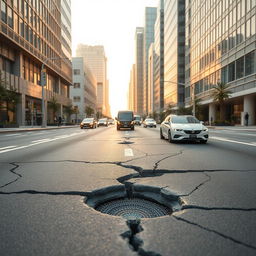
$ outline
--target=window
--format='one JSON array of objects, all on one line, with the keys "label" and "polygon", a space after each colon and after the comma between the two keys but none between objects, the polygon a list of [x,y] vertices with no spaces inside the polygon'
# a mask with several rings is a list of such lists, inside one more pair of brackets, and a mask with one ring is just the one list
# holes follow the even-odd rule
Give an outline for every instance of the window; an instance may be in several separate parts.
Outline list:
[{"label": "window", "polygon": [[74,71],[74,75],[80,75],[80,69],[74,69],[73,73]]},{"label": "window", "polygon": [[222,68],[221,71],[221,80],[223,83],[227,83],[228,81],[228,66],[226,66]]},{"label": "window", "polygon": [[255,57],[256,57],[255,51],[252,51],[252,52],[246,55],[245,56],[245,75],[249,75],[255,72],[256,61]]},{"label": "window", "polygon": [[74,83],[74,88],[80,88],[80,83]]},{"label": "window", "polygon": [[1,2],[1,20],[6,23],[7,21],[7,16],[6,7],[6,3],[2,1]]},{"label": "window", "polygon": [[9,6],[8,9],[8,23],[9,27],[13,28],[13,12],[11,8]]},{"label": "window", "polygon": [[238,79],[244,76],[244,57],[239,58],[236,62],[236,79]]},{"label": "window", "polygon": [[229,79],[228,80],[229,82],[235,80],[235,62],[233,62],[229,64],[228,67],[228,77]]},{"label": "window", "polygon": [[250,19],[246,21],[246,38],[249,38],[251,35],[250,27],[251,23],[250,21],[252,21]]},{"label": "window", "polygon": [[80,96],[74,96],[73,99],[74,102],[80,102]]}]

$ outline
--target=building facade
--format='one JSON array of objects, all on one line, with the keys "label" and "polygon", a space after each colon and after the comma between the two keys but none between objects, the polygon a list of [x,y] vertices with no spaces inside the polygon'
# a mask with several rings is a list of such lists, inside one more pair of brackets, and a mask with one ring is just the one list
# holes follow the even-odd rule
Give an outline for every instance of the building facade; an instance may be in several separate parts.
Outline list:
[{"label": "building facade", "polygon": [[148,86],[147,97],[148,95],[147,106],[148,104],[147,113],[148,115],[152,115],[155,111],[154,106],[155,105],[154,98],[154,91],[155,83],[154,85],[155,76],[154,78],[155,70],[155,61],[156,63],[155,57],[156,59],[155,52],[154,43],[151,43],[151,44],[148,51],[148,77],[147,82]]},{"label": "building facade", "polygon": [[170,0],[164,2],[164,68],[164,104],[166,109],[169,105],[175,109],[176,108],[184,106],[184,100],[185,66],[185,0]]},{"label": "building facade", "polygon": [[134,108],[135,113],[140,115],[142,116],[144,112],[143,109],[143,76],[144,64],[143,66],[144,60],[143,58],[144,54],[144,28],[142,27],[138,27],[136,28],[135,37],[135,89],[134,93],[135,97],[135,110]]},{"label": "building facade", "polygon": [[[46,73],[45,100],[45,121],[52,122],[54,117],[52,112],[47,103],[54,97],[57,101],[59,105],[58,115],[62,115],[65,107],[71,104],[69,97],[69,87],[72,82],[72,70],[70,60],[63,59],[61,35],[61,6],[60,1],[26,1],[22,0],[18,1],[9,1],[1,0],[0,35],[0,60],[1,80],[8,90],[14,90],[17,94],[20,100],[18,105],[14,107],[15,111],[1,111],[1,122],[14,122],[20,125],[42,125],[42,89],[40,85],[42,64],[44,63]],[[1,102],[3,110],[6,106],[7,102]]]},{"label": "building facade", "polygon": [[129,90],[128,93],[128,109],[132,111],[135,111],[135,64],[133,64],[130,72]]},{"label": "building facade", "polygon": [[76,56],[79,57],[83,57],[86,64],[94,75],[97,81],[97,111],[106,116],[109,116],[110,112],[109,105],[109,101],[108,97],[109,93],[109,87],[107,77],[107,59],[105,55],[105,51],[103,46],[94,46],[79,44],[77,47],[76,52]]},{"label": "building facade", "polygon": [[153,113],[154,111],[158,113],[163,112],[164,108],[164,0],[159,0],[159,4],[157,10],[157,16],[155,24],[154,33],[155,31],[154,40],[155,61],[154,68],[154,96]]},{"label": "building facade", "polygon": [[155,7],[146,7],[145,10],[144,32],[144,37],[143,41],[144,45],[143,64],[143,70],[144,68],[143,75],[143,111],[146,115],[149,113],[148,108],[148,54],[150,45],[154,42],[154,29],[156,18],[157,12],[157,8]]},{"label": "building facade", "polygon": [[87,116],[86,112],[86,108],[89,107],[94,110],[94,116],[97,110],[97,106],[96,101],[97,103],[96,89],[97,83],[96,79],[88,67],[86,66],[82,57],[72,57],[73,77],[73,85],[70,89],[70,97],[73,101],[73,105],[79,110],[77,114],[73,114],[71,118],[77,123],[82,121]]},{"label": "building facade", "polygon": [[233,124],[244,124],[244,117],[247,112],[249,115],[249,126],[256,123],[256,38],[256,22],[255,18],[256,12],[256,0],[230,1],[222,0],[208,1],[192,0],[186,2],[186,82],[185,105],[190,106],[193,99],[192,91],[201,102],[201,107],[200,118],[210,123],[215,122],[217,123],[220,118],[218,114],[220,106],[214,102],[211,95],[213,88],[218,82],[222,82],[228,85],[231,92],[230,98],[225,101],[225,120]]}]

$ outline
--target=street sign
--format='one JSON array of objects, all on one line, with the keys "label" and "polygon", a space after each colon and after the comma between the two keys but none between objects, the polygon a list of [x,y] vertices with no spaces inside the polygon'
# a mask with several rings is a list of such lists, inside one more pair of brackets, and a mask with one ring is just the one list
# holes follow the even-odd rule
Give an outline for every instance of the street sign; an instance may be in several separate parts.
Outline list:
[{"label": "street sign", "polygon": [[41,86],[46,86],[46,71],[44,68],[41,72]]}]

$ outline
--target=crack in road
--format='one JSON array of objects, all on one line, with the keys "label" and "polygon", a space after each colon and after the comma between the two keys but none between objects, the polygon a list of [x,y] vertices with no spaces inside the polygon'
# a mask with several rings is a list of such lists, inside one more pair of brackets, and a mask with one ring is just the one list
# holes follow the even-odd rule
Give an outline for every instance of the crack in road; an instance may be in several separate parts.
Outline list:
[{"label": "crack in road", "polygon": [[121,234],[121,236],[123,239],[127,239],[130,246],[133,251],[137,252],[139,256],[162,256],[158,253],[156,253],[152,251],[146,251],[142,248],[143,242],[143,240],[138,237],[137,238],[137,234],[143,231],[143,229],[141,225],[140,224],[140,219],[135,219],[137,220],[127,220],[126,223],[129,228],[129,230]]},{"label": "crack in road", "polygon": [[188,224],[192,225],[209,232],[212,233],[213,233],[221,237],[229,240],[237,244],[239,244],[251,249],[256,250],[256,247],[252,245],[246,243],[236,239],[230,236],[224,234],[220,232],[203,226],[199,224],[188,220],[174,215],[172,215],[172,217],[179,221],[181,221],[187,224]]},{"label": "crack in road", "polygon": [[[157,177],[166,174],[201,173],[203,173],[208,178],[198,185],[189,193],[185,195],[178,195],[182,197],[189,196],[205,184],[211,181],[211,176],[207,173],[224,172],[255,172],[255,170],[224,170],[220,169],[212,170],[162,170],[158,169],[159,163],[164,160],[182,154],[182,150],[174,154],[166,156],[155,162],[153,169],[144,169],[139,166],[126,164],[132,161],[144,158],[151,155],[146,155],[125,161],[100,161],[94,162],[90,161],[70,160],[39,161],[27,162],[16,162],[8,163],[14,166],[9,171],[17,176],[17,178],[1,186],[0,188],[3,188],[18,181],[23,176],[14,170],[20,167],[20,164],[33,163],[53,163],[70,162],[75,163],[96,164],[110,164],[119,166],[125,168],[134,170],[136,173],[129,174],[115,179],[120,183],[131,189],[132,189],[133,183],[127,181],[131,180],[129,179],[138,178]],[[156,256],[161,254],[153,252],[145,252],[142,247],[143,241],[136,236],[137,232],[133,232],[130,222],[126,221],[130,230],[120,235],[124,238],[127,238],[132,249],[138,253],[138,255],[149,255]],[[29,194],[36,195],[34,194],[51,195],[72,195],[85,197],[90,196],[90,192],[74,191],[54,192],[48,191],[24,190],[23,191],[9,192],[0,191],[0,195],[23,194]],[[180,217],[172,215],[176,220],[195,226],[204,230],[215,234],[223,238],[252,249],[256,250],[256,247],[233,238],[220,232],[203,226],[197,223],[189,221]],[[220,210],[227,211],[241,211],[252,212],[256,211],[256,208],[213,207],[208,207],[193,205],[183,205],[181,209],[186,210],[194,209],[195,210],[216,211]],[[143,229],[140,222],[134,226],[139,229]]]}]

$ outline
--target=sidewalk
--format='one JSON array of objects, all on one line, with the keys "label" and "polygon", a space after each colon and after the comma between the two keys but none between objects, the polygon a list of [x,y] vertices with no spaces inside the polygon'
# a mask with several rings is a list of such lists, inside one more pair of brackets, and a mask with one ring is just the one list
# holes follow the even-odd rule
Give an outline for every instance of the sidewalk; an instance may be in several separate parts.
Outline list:
[{"label": "sidewalk", "polygon": [[5,133],[22,132],[33,131],[44,130],[48,130],[61,129],[72,128],[76,128],[80,126],[78,125],[70,125],[64,126],[65,125],[61,126],[48,126],[44,128],[43,128],[40,126],[21,126],[18,128],[0,128],[0,135],[1,133]]}]

